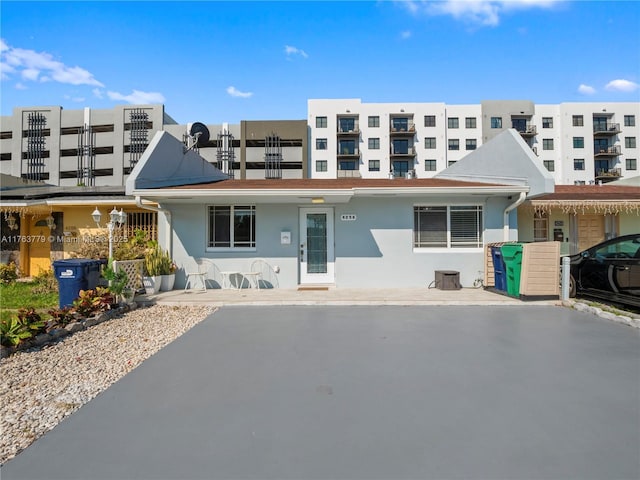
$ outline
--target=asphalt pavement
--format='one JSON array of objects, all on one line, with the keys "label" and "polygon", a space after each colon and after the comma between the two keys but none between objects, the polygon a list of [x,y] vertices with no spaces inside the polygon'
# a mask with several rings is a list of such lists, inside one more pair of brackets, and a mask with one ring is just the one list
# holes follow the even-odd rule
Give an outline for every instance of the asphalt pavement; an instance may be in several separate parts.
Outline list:
[{"label": "asphalt pavement", "polygon": [[560,306],[495,306],[225,306],[146,361],[2,467],[1,479],[386,479],[640,479],[640,330]]}]

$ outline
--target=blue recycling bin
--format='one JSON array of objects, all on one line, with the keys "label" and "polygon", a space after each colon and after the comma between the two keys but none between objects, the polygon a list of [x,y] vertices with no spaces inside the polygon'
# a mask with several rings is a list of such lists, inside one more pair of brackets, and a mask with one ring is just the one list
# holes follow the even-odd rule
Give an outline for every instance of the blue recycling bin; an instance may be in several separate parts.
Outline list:
[{"label": "blue recycling bin", "polygon": [[58,282],[59,290],[59,307],[72,306],[73,302],[79,295],[80,290],[94,289],[97,286],[101,271],[100,267],[102,263],[100,260],[84,259],[68,259],[64,260],[58,260],[53,262],[54,274]]},{"label": "blue recycling bin", "polygon": [[494,283],[495,289],[500,291],[507,292],[506,269],[504,259],[502,255],[501,248],[498,246],[492,246],[491,249],[494,271]]}]

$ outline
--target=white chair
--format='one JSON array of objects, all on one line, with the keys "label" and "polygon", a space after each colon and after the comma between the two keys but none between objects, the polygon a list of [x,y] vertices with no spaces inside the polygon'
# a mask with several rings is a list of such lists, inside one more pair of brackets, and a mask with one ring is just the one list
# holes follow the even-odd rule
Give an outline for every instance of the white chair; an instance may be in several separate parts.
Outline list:
[{"label": "white chair", "polygon": [[255,284],[257,289],[265,289],[278,288],[278,278],[277,276],[278,270],[270,265],[269,263],[261,259],[257,259],[252,262],[250,271],[256,274],[256,280]]},{"label": "white chair", "polygon": [[206,280],[212,265],[212,263],[209,259],[203,258],[195,259],[196,269],[192,271],[185,271],[186,277],[185,290],[192,288],[192,289],[199,285],[201,286],[200,290],[205,291],[207,290]]}]

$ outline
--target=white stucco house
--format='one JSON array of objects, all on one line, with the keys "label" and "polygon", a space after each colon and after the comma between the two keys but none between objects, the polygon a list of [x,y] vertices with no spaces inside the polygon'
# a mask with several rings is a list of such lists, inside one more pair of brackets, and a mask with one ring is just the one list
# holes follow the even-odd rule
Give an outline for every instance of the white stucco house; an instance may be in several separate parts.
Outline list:
[{"label": "white stucco house", "polygon": [[138,205],[157,204],[160,245],[169,250],[179,268],[175,288],[185,285],[185,272],[193,270],[197,258],[210,258],[220,272],[247,272],[255,259],[263,259],[277,271],[277,283],[282,289],[321,285],[342,288],[426,287],[433,281],[436,270],[458,271],[462,287],[472,286],[475,279],[483,277],[485,243],[517,240],[517,207],[529,195],[553,192],[553,179],[538,163],[518,133],[509,129],[434,178],[365,179],[361,178],[239,180],[231,179],[166,132],[158,132],[127,180],[126,193],[135,197]]}]

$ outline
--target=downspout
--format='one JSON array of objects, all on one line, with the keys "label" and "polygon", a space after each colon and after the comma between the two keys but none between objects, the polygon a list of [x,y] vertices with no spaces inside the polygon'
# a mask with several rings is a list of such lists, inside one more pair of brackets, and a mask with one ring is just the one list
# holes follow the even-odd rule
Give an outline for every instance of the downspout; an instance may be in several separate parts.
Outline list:
[{"label": "downspout", "polygon": [[135,196],[136,205],[140,208],[156,212],[160,212],[164,214],[166,218],[168,223],[167,236],[167,249],[172,259],[173,257],[173,253],[172,249],[173,243],[172,241],[173,237],[172,218],[171,211],[167,209],[150,205],[143,205],[142,200],[140,196]]},{"label": "downspout", "polygon": [[509,242],[509,213],[520,205],[525,201],[526,197],[526,192],[520,192],[519,197],[515,202],[505,208],[504,212],[503,223],[503,242]]}]

